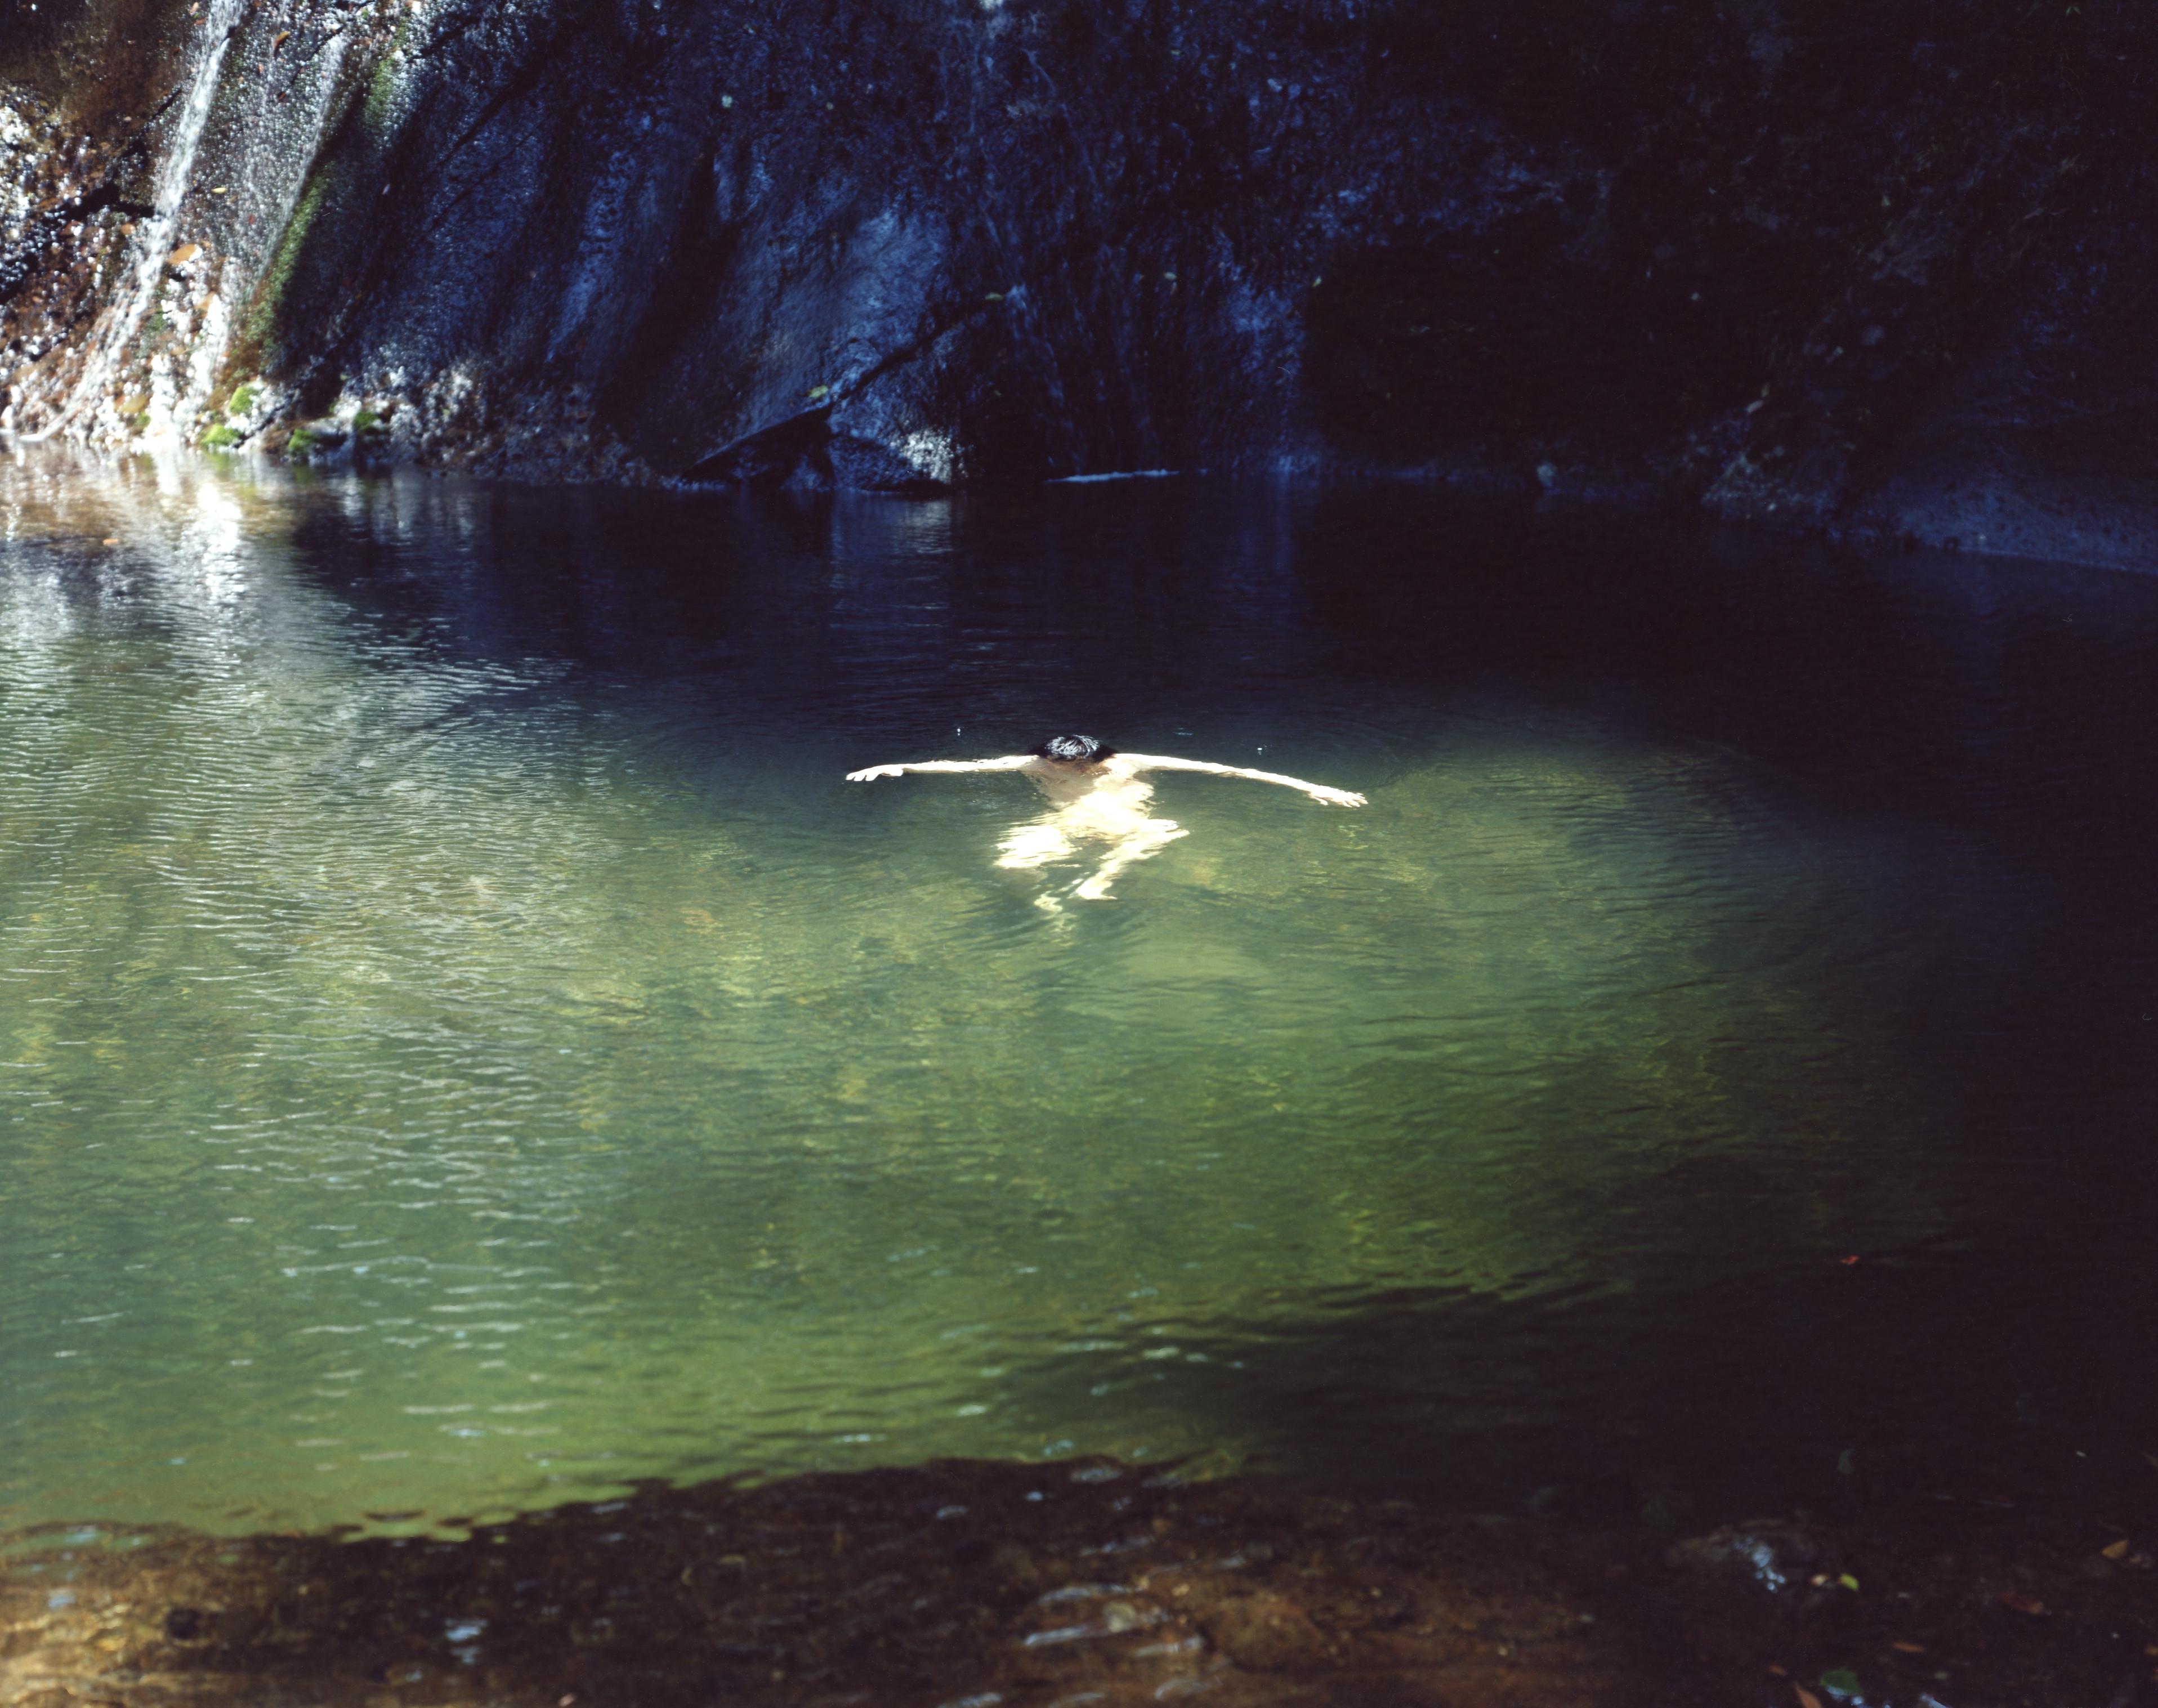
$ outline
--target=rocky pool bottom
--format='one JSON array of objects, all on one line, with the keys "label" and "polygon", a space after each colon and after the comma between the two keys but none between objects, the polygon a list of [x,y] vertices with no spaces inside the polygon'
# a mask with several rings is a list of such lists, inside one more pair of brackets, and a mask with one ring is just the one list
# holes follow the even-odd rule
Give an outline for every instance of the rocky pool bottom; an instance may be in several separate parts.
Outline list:
[{"label": "rocky pool bottom", "polygon": [[1100,1458],[1038,1465],[979,1460],[791,1478],[763,1485],[645,1486],[620,1500],[571,1504],[453,1537],[57,1532],[20,1537],[0,1585],[0,1701],[13,1708],[229,1703],[596,1708],[741,1702],[816,1708],[1143,1704],[1205,1695],[1221,1705],[1772,1705],[1943,1708],[2158,1703],[2158,1458],[2082,1451],[2033,1432],[1968,1464],[1905,1467],[1894,1489],[1854,1474],[1840,1499],[1768,1517],[1689,1514],[1685,1489],[1617,1477],[1606,1487],[1548,1490],[1541,1511],[1475,1512],[1396,1499],[1339,1498],[1261,1476],[1200,1481]]}]

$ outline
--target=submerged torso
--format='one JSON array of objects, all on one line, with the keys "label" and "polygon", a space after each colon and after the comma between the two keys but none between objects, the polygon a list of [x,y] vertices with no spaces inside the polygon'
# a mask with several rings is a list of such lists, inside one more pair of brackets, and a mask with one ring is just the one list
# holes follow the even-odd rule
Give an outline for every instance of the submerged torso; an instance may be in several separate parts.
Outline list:
[{"label": "submerged torso", "polygon": [[1097,765],[1082,766],[1037,757],[1024,768],[1024,773],[1054,804],[1060,816],[1103,820],[1143,818],[1149,815],[1153,797],[1153,786],[1131,768],[1123,756],[1115,756]]}]

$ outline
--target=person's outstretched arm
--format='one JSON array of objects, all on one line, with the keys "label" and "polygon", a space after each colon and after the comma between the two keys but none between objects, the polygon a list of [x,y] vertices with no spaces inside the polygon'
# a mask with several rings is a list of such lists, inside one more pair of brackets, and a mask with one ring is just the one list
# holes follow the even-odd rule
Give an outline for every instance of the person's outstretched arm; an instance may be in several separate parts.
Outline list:
[{"label": "person's outstretched arm", "polygon": [[1257,781],[1295,788],[1324,803],[1353,808],[1367,803],[1364,795],[1267,771],[1190,759],[1126,753],[1119,756],[1135,771],[1161,769],[1191,771]]},{"label": "person's outstretched arm", "polygon": [[865,782],[888,777],[897,777],[908,772],[942,773],[1020,770],[1030,762],[1035,756],[1020,755],[971,761],[936,761],[887,764],[870,766],[847,773],[845,781]]}]

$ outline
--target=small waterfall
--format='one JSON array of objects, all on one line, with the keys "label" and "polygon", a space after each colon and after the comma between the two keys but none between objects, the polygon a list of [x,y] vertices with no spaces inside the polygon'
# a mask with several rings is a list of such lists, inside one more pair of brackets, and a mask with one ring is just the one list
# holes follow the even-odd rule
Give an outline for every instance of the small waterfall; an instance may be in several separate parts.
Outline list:
[{"label": "small waterfall", "polygon": [[136,224],[134,274],[116,295],[109,312],[98,321],[82,372],[65,405],[49,425],[37,432],[19,436],[29,442],[52,438],[70,426],[87,405],[94,407],[104,395],[156,297],[228,51],[245,0],[211,0],[204,20],[204,41],[185,101],[174,119],[172,136],[153,183],[152,214]]}]

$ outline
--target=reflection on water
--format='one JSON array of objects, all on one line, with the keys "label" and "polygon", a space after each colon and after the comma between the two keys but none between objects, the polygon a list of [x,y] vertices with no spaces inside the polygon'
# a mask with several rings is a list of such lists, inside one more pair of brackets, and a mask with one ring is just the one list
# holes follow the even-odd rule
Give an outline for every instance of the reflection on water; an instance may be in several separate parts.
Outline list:
[{"label": "reflection on water", "polygon": [[[2064,1149],[2099,1181],[2148,1081],[2149,905],[2124,900],[2120,779],[2151,780],[2150,723],[2104,734],[2088,760],[2048,732],[2042,709],[2125,694],[2158,625],[2158,586],[2117,576],[2016,583],[2011,568],[1737,558],[1636,528],[1450,513],[1421,495],[1093,489],[1019,502],[783,503],[26,462],[0,472],[0,1525],[95,1516],[210,1525],[426,1523],[599,1494],[633,1478],[1090,1452],[1420,1475],[1481,1436],[1529,1439],[1591,1412],[1644,1430],[1644,1370],[1725,1416],[1732,1349],[1807,1347],[1843,1256],[1925,1276],[1927,1323],[1954,1326],[1964,1262],[2029,1251]],[[1276,768],[1371,794],[1352,815],[1273,789],[1166,776],[1159,798],[1192,834],[1125,877],[1117,906],[1051,918],[990,855],[1034,800],[1010,776],[840,783],[860,763],[1013,751],[1071,726],[1138,748]]]}]

